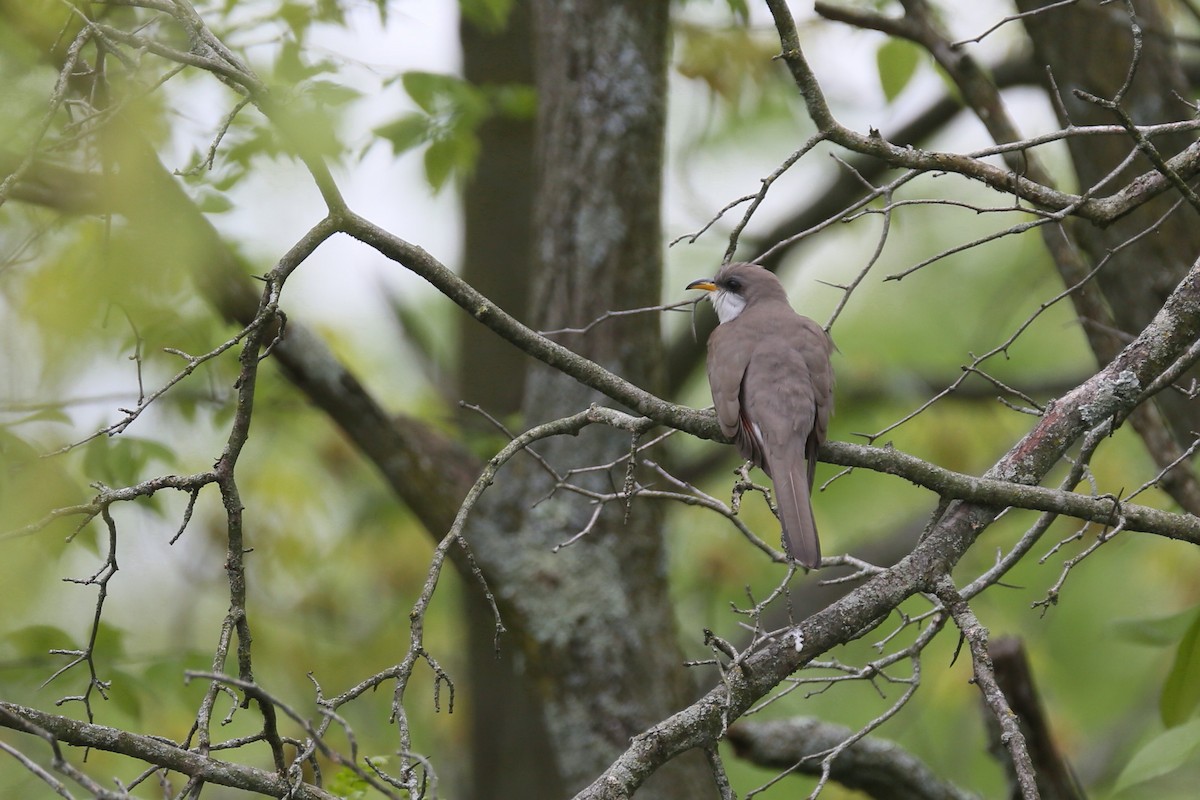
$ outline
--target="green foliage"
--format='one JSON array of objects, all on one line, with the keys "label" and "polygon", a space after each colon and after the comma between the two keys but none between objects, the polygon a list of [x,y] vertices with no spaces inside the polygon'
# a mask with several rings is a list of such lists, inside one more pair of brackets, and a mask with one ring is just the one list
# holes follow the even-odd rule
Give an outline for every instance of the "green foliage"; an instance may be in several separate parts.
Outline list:
[{"label": "green foliage", "polygon": [[277,17],[285,22],[298,40],[303,40],[313,24],[319,22],[326,22],[340,25],[345,23],[344,12],[340,3],[329,0],[319,0],[315,2],[295,2],[287,0],[278,7],[276,13]]},{"label": "green foliage", "polygon": [[[371,798],[384,797],[381,793],[371,788],[370,784],[348,767],[341,767],[328,780],[324,788],[332,794],[344,800],[367,800]],[[382,770],[387,770],[390,763],[394,767],[394,759],[387,756],[366,756],[363,760]],[[402,790],[401,797],[410,797],[406,791]]]},{"label": "green foliage", "polygon": [[480,29],[486,32],[499,32],[506,28],[513,5],[513,0],[459,0],[459,6],[462,17]]},{"label": "green foliage", "polygon": [[83,484],[75,480],[62,460],[42,458],[43,450],[15,433],[16,425],[0,425],[0,532],[33,522],[51,509],[81,502],[85,499],[87,490]]},{"label": "green foliage", "polygon": [[100,435],[84,446],[83,470],[91,479],[112,487],[126,486],[136,483],[151,469],[170,468],[176,458],[172,448],[155,439],[122,435],[113,437]]},{"label": "green foliage", "polygon": [[393,121],[375,129],[375,134],[389,141],[397,154],[426,145],[424,157],[426,178],[435,191],[440,190],[451,177],[467,178],[472,171],[479,154],[478,128],[488,119],[496,116],[520,120],[531,119],[536,112],[536,94],[532,87],[514,84],[477,86],[454,76],[412,70],[401,76],[402,86],[420,110],[402,115]]},{"label": "green foliage", "polygon": [[73,637],[60,627],[46,624],[35,624],[13,629],[0,637],[0,647],[3,651],[5,659],[31,660],[44,658],[52,649],[64,649],[72,646]]},{"label": "green foliage", "polygon": [[715,27],[681,21],[674,27],[677,42],[674,66],[677,72],[687,78],[701,82],[715,95],[725,102],[742,109],[762,99],[764,87],[781,82],[782,75],[771,59],[778,51],[778,40],[755,30],[741,26]]},{"label": "green foliage", "polygon": [[733,15],[743,24],[749,24],[749,8],[746,0],[726,0],[726,4]]},{"label": "green foliage", "polygon": [[1164,684],[1160,700],[1160,712],[1164,725],[1169,728],[1177,727],[1193,716],[1200,705],[1200,609],[1197,609],[1190,625],[1178,644],[1171,669]]},{"label": "green foliage", "polygon": [[896,99],[909,83],[922,59],[922,51],[914,44],[903,39],[889,38],[876,50],[876,64],[881,86],[886,98],[890,102]]},{"label": "green foliage", "polygon": [[1115,784],[1114,793],[1118,793],[1135,786],[1168,775],[1196,762],[1200,755],[1200,719],[1196,719],[1165,731],[1144,744],[1123,769]]},{"label": "green foliage", "polygon": [[1118,620],[1113,623],[1114,632],[1122,639],[1147,646],[1162,647],[1178,644],[1194,622],[1196,611],[1188,610],[1162,617],[1136,618]]}]

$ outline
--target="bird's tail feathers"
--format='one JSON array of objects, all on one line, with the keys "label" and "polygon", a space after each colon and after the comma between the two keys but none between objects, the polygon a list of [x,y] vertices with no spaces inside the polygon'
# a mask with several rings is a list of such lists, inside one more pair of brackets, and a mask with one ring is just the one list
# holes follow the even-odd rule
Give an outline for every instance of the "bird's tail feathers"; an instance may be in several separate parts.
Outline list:
[{"label": "bird's tail feathers", "polygon": [[776,498],[783,529],[783,543],[789,555],[803,566],[810,568],[818,567],[821,559],[819,539],[811,505],[807,459],[789,459],[789,463],[777,466],[773,471]]}]

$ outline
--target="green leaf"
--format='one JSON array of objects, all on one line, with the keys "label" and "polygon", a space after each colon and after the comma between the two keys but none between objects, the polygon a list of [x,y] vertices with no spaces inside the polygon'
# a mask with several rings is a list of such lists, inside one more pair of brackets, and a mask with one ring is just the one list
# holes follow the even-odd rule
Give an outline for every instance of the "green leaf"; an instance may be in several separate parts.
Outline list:
[{"label": "green leaf", "polygon": [[394,154],[400,154],[430,141],[432,137],[432,127],[430,118],[420,113],[412,113],[401,116],[392,122],[375,129],[374,133],[391,142]]},{"label": "green leaf", "polygon": [[348,767],[343,767],[331,776],[326,787],[330,793],[346,800],[358,800],[367,796],[368,783]]},{"label": "green leaf", "polygon": [[224,194],[219,192],[203,190],[199,194],[197,200],[197,207],[203,212],[209,214],[216,214],[226,212],[234,208],[232,201]]},{"label": "green leaf", "polygon": [[1165,681],[1160,699],[1160,712],[1163,722],[1169,729],[1179,725],[1192,716],[1200,703],[1200,611],[1197,611],[1191,624],[1179,643],[1171,669]]},{"label": "green leaf", "polygon": [[481,30],[487,33],[498,33],[506,28],[514,0],[460,0],[460,11],[463,18]]},{"label": "green leaf", "polygon": [[876,52],[877,67],[881,85],[886,98],[891,103],[905,88],[913,76],[920,61],[920,50],[910,42],[899,39],[889,39]]},{"label": "green leaf", "polygon": [[514,115],[530,114],[537,101],[519,87],[481,89],[455,76],[424,72],[408,72],[402,76],[403,87],[424,113],[407,114],[386,125],[376,129],[376,133],[392,142],[394,151],[398,153],[428,143],[424,156],[426,178],[435,191],[440,190],[452,175],[466,176],[473,170],[480,146],[476,130],[488,114],[502,112],[501,103],[507,104],[507,111]]},{"label": "green leaf", "polygon": [[21,422],[49,422],[65,424],[71,424],[72,420],[70,416],[60,408],[48,407],[37,411],[29,416],[23,418]]},{"label": "green leaf", "polygon": [[489,88],[489,98],[497,112],[501,115],[516,120],[530,120],[535,117],[537,109],[537,93],[534,87],[523,84],[507,84]]},{"label": "green leaf", "polygon": [[143,474],[152,462],[159,462],[170,465],[174,460],[174,452],[167,446],[155,440],[122,435],[118,437],[100,436],[89,442],[84,448],[83,469],[90,480],[98,480],[109,486],[116,487],[135,484],[143,478]]},{"label": "green leaf", "polygon": [[461,175],[468,173],[473,165],[478,148],[478,142],[474,135],[443,139],[432,143],[425,153],[425,161],[426,177],[433,189],[438,192],[453,174],[457,173]]},{"label": "green leaf", "polygon": [[727,5],[732,14],[736,17],[741,24],[745,25],[749,23],[749,9],[746,0],[726,0]]},{"label": "green leaf", "polygon": [[8,632],[0,641],[13,657],[21,659],[35,659],[45,656],[53,649],[72,649],[75,645],[75,639],[65,631],[57,627],[46,625],[31,625]]},{"label": "green leaf", "polygon": [[108,694],[109,698],[117,708],[134,721],[141,721],[143,705],[138,690],[142,683],[135,675],[119,670],[111,669],[106,672],[104,679],[111,681],[112,685]]},{"label": "green leaf", "polygon": [[360,97],[362,93],[354,88],[329,80],[313,80],[306,83],[304,87],[305,92],[324,108],[341,106]]},{"label": "green leaf", "polygon": [[1170,729],[1156,736],[1142,746],[1121,772],[1114,787],[1114,794],[1137,784],[1166,775],[1194,762],[1200,755],[1200,718],[1183,725]]},{"label": "green leaf", "polygon": [[445,75],[421,71],[409,71],[402,76],[402,84],[410,97],[422,110],[431,115],[438,113],[438,99],[454,91],[454,84],[462,82],[459,79]]},{"label": "green leaf", "polygon": [[126,633],[123,629],[102,621],[97,624],[94,651],[110,659],[120,657],[125,654],[125,645]]},{"label": "green leaf", "polygon": [[296,38],[302,40],[313,21],[313,10],[306,4],[302,3],[284,2],[276,12],[276,16],[287,24]]},{"label": "green leaf", "polygon": [[278,57],[274,65],[274,73],[275,79],[286,85],[294,85],[312,75],[303,61],[299,44],[295,40],[285,39],[282,44]]},{"label": "green leaf", "polygon": [[290,110],[288,121],[292,136],[302,141],[305,147],[329,157],[338,158],[344,150],[338,138],[337,117],[329,114],[323,109],[303,104]]},{"label": "green leaf", "polygon": [[1114,632],[1118,638],[1136,644],[1154,647],[1164,647],[1174,645],[1181,640],[1195,616],[1195,610],[1189,609],[1184,611],[1166,616],[1143,618],[1129,618],[1115,620],[1112,624]]}]

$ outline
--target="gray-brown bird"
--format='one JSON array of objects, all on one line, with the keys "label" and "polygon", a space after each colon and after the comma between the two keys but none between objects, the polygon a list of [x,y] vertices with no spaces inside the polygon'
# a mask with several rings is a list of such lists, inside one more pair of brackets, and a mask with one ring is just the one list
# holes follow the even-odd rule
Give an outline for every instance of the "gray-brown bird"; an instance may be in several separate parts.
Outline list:
[{"label": "gray-brown bird", "polygon": [[791,557],[810,569],[820,564],[820,545],[810,502],[819,445],[825,440],[833,405],[832,339],[818,323],[793,311],[784,288],[773,273],[755,264],[734,263],[723,266],[714,278],[694,281],[686,288],[706,290],[720,321],[708,339],[707,374],[722,433],[732,438],[742,456],[764,470],[773,481],[782,524],[785,548]]}]

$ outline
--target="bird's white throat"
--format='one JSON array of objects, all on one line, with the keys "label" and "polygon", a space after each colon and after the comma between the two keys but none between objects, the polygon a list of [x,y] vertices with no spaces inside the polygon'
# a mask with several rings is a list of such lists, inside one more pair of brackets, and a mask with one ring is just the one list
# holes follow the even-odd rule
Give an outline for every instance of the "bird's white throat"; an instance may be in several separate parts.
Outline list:
[{"label": "bird's white throat", "polygon": [[720,323],[726,323],[738,317],[745,307],[746,303],[745,297],[722,289],[718,289],[710,295],[711,302],[717,314]]}]

